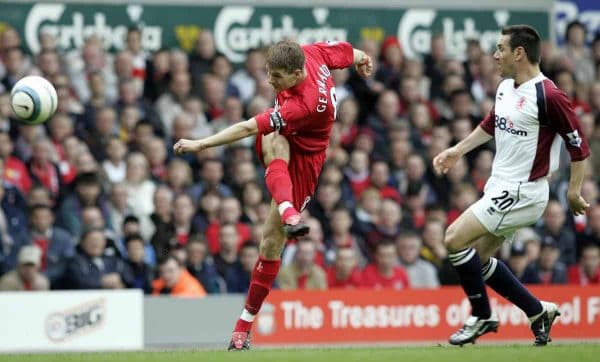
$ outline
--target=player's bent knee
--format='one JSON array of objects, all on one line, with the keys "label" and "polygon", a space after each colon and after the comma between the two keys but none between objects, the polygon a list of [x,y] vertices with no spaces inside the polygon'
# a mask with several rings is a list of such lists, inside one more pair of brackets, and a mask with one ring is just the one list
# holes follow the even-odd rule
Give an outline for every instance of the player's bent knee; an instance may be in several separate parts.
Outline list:
[{"label": "player's bent knee", "polygon": [[275,159],[282,159],[289,163],[290,155],[289,144],[286,138],[280,135],[274,135],[265,140],[265,142],[263,145],[263,150],[265,150],[264,158],[269,162]]},{"label": "player's bent knee", "polygon": [[270,259],[275,259],[279,258],[283,249],[285,242],[285,236],[282,230],[278,230],[278,228],[267,226],[264,228],[262,239],[260,243],[259,250],[260,255],[265,258]]},{"label": "player's bent knee", "polygon": [[279,238],[263,237],[259,247],[259,253],[262,257],[270,260],[277,259],[280,257],[283,250],[283,246],[285,241],[283,237]]},{"label": "player's bent knee", "polygon": [[446,248],[450,252],[455,252],[460,250],[464,248],[463,244],[465,243],[461,240],[459,232],[455,226],[450,225],[446,231],[444,241]]}]

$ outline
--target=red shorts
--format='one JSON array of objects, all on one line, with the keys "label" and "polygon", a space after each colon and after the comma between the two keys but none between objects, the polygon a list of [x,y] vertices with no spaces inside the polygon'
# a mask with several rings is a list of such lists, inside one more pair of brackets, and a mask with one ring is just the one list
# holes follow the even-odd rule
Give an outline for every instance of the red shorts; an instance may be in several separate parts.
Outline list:
[{"label": "red shorts", "polygon": [[[302,211],[306,208],[316,189],[320,173],[326,157],[326,151],[310,153],[305,153],[301,151],[292,149],[294,145],[290,144],[290,159],[288,167],[292,184],[293,205],[297,210]],[[255,148],[260,161],[264,164],[262,150],[262,135],[258,134],[256,138]]]}]

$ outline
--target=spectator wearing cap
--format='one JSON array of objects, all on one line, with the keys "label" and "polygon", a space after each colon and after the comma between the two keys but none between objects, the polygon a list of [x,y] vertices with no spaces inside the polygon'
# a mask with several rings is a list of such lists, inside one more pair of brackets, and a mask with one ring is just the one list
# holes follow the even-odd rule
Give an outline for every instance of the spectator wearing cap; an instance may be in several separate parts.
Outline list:
[{"label": "spectator wearing cap", "polygon": [[152,286],[153,288],[152,295],[168,295],[178,297],[193,297],[198,298],[206,296],[206,292],[202,286],[179,262],[174,256],[169,256],[159,262],[159,278],[153,281]]},{"label": "spectator wearing cap", "polygon": [[21,248],[18,255],[18,264],[15,270],[13,270],[5,274],[0,280],[0,291],[31,291],[48,290],[50,285],[49,281],[39,270],[41,259],[41,251],[37,246],[29,245]]},{"label": "spectator wearing cap", "polygon": [[579,263],[570,267],[568,271],[568,280],[569,284],[581,285],[583,286],[592,284],[596,285],[600,285],[600,247],[596,244],[590,243],[583,246]]},{"label": "spectator wearing cap", "polygon": [[74,184],[75,192],[65,198],[58,210],[57,217],[57,224],[76,237],[81,234],[82,224],[82,211],[85,207],[92,206],[98,207],[101,210],[103,218],[110,224],[110,214],[108,205],[103,195],[101,185],[97,174],[93,172],[87,172],[78,174],[75,179]]},{"label": "spectator wearing cap", "polygon": [[560,250],[555,239],[550,238],[546,238],[542,240],[539,260],[534,267],[541,283],[545,285],[556,284],[567,284],[567,270],[564,264],[559,261],[560,255]]},{"label": "spectator wearing cap", "polygon": [[396,90],[399,89],[402,67],[404,63],[404,54],[400,43],[397,37],[393,36],[387,36],[381,44],[380,55],[380,59],[381,63],[376,72],[374,78],[381,83],[388,89]]},{"label": "spectator wearing cap", "polygon": [[75,257],[69,262],[65,276],[65,284],[68,289],[121,289],[133,285],[133,275],[129,266],[120,259],[113,255],[104,255],[107,242],[103,230],[98,228],[93,228],[84,231],[80,240]]},{"label": "spectator wearing cap", "polygon": [[532,263],[529,263],[526,252],[526,247],[524,243],[520,241],[514,241],[511,246],[510,253],[507,264],[510,269],[517,278],[524,284],[540,284],[541,280]]},{"label": "spectator wearing cap", "polygon": [[565,227],[566,221],[566,214],[557,200],[549,201],[543,216],[544,224],[538,231],[544,243],[549,244],[555,244],[559,251],[559,261],[563,263],[564,265],[569,266],[576,262],[576,244],[574,231],[570,228]]},{"label": "spectator wearing cap", "polygon": [[60,283],[63,277],[68,261],[75,255],[75,244],[71,235],[65,230],[53,225],[55,218],[51,208],[47,205],[38,204],[30,207],[29,211],[30,231],[30,241],[41,250],[39,269],[49,278],[53,288],[60,288]]}]

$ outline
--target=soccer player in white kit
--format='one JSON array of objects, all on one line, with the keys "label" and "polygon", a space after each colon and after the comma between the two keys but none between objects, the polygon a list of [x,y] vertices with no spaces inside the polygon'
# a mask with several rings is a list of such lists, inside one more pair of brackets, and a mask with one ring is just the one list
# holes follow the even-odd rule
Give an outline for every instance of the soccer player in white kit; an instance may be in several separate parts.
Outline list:
[{"label": "soccer player in white kit", "polygon": [[445,237],[445,244],[449,252],[449,258],[459,275],[461,284],[471,303],[472,313],[462,328],[449,338],[450,344],[459,345],[474,342],[479,336],[498,329],[498,320],[491,312],[485,284],[523,310],[529,318],[537,347],[546,345],[550,339],[550,329],[559,312],[556,304],[537,300],[514,276],[503,262],[492,257],[504,240],[512,240],[515,230],[534,223],[540,218],[547,204],[549,195],[548,176],[557,169],[561,144],[563,139],[571,159],[569,188],[567,194],[570,207],[574,215],[582,215],[589,206],[580,194],[584,175],[584,160],[590,153],[572,106],[567,96],[542,74],[539,67],[540,51],[540,37],[534,28],[525,25],[503,27],[494,57],[504,78],[497,88],[495,104],[489,114],[471,134],[456,145],[442,152],[433,159],[433,166],[438,174],[447,172],[462,156],[483,143],[495,137],[496,151],[491,175],[484,189],[484,195],[448,227]]}]

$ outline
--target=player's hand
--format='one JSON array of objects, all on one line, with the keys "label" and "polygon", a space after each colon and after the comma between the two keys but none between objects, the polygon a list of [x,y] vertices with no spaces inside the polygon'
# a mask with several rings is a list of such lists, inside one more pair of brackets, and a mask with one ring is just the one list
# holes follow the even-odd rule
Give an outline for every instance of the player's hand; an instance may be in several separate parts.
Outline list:
[{"label": "player's hand", "polygon": [[583,215],[585,214],[585,210],[590,207],[589,203],[587,203],[579,193],[567,193],[567,197],[570,208],[572,211],[574,215]]},{"label": "player's hand", "polygon": [[202,142],[202,140],[195,140],[181,139],[175,143],[173,147],[175,154],[180,155],[187,153],[191,153],[201,151],[206,148]]},{"label": "player's hand", "polygon": [[452,147],[445,150],[436,156],[433,160],[433,165],[435,172],[439,175],[446,174],[451,167],[463,156],[456,148]]},{"label": "player's hand", "polygon": [[373,63],[371,57],[363,53],[363,54],[362,58],[360,62],[356,64],[356,69],[359,75],[364,78],[370,77],[372,73],[373,67]]}]

